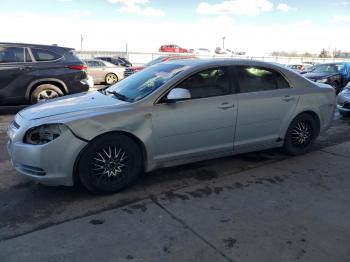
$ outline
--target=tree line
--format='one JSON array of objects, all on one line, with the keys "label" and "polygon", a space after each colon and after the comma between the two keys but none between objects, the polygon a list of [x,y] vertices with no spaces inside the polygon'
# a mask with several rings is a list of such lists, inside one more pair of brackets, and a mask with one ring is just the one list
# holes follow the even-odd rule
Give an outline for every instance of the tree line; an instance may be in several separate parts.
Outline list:
[{"label": "tree line", "polygon": [[273,56],[294,57],[301,57],[320,58],[350,58],[350,52],[346,52],[339,50],[335,49],[331,51],[324,48],[323,48],[320,53],[317,54],[313,53],[306,52],[302,53],[299,53],[295,51],[275,51],[270,54]]}]

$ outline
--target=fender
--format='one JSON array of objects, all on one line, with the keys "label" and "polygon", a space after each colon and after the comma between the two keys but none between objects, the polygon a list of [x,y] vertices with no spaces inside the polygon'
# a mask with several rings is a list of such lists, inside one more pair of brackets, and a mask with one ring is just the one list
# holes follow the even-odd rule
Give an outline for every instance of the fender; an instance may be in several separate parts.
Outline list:
[{"label": "fender", "polygon": [[55,82],[59,84],[64,87],[63,88],[65,93],[68,93],[68,88],[66,84],[63,81],[56,78],[41,78],[34,81],[33,81],[28,85],[25,96],[25,97],[27,101],[30,97],[30,94],[32,90],[33,86],[34,86],[41,83],[50,82]]}]

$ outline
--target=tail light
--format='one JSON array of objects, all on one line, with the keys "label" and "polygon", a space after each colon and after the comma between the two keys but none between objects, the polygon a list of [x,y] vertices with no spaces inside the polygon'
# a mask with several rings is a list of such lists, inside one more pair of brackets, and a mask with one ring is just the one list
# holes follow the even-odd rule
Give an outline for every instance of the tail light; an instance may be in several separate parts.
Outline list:
[{"label": "tail light", "polygon": [[78,70],[82,71],[87,70],[87,66],[85,65],[71,65],[66,67],[73,70]]}]

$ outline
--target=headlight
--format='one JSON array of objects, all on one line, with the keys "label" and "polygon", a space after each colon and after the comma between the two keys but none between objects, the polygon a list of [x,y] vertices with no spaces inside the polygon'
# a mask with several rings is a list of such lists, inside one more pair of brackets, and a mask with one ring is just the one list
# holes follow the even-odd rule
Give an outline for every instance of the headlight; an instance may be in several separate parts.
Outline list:
[{"label": "headlight", "polygon": [[322,78],[324,79],[320,79],[315,82],[324,83],[328,82],[328,78]]},{"label": "headlight", "polygon": [[24,142],[29,144],[36,145],[42,145],[50,142],[54,140],[67,130],[68,130],[68,127],[62,124],[45,124],[47,125],[43,125],[29,129],[26,133],[25,137],[24,138]]}]

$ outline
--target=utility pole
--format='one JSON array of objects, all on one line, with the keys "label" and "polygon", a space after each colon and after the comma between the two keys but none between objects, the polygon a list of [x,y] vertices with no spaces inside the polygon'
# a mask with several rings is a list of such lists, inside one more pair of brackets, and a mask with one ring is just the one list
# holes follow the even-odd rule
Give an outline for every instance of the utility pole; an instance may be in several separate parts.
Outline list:
[{"label": "utility pole", "polygon": [[225,47],[225,41],[226,37],[224,37],[226,36],[222,37],[223,45],[222,43],[223,49],[224,51]]},{"label": "utility pole", "polygon": [[128,50],[128,44],[126,41],[125,52],[126,50],[125,57],[127,59],[129,59]]},{"label": "utility pole", "polygon": [[83,51],[83,35],[81,33],[81,37],[80,39],[81,41],[80,40],[81,44],[81,51]]}]

